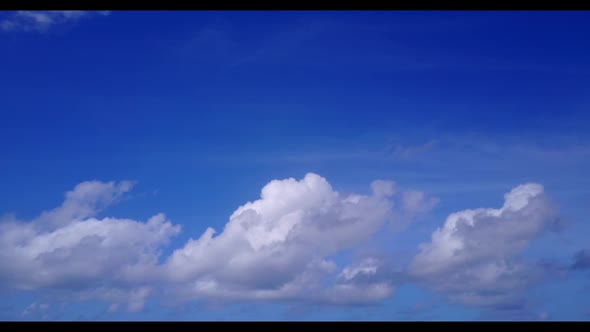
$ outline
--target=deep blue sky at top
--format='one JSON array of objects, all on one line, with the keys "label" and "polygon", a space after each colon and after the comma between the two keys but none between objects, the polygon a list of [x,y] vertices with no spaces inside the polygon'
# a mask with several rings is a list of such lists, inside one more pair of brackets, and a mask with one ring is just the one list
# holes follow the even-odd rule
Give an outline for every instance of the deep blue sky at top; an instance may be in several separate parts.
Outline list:
[{"label": "deep blue sky at top", "polygon": [[[573,219],[585,212],[588,153],[575,147],[588,147],[590,124],[589,12],[402,12],[382,11],[310,12],[167,11],[113,12],[109,15],[57,26],[44,33],[0,32],[0,214],[11,212],[26,219],[61,203],[63,193],[84,180],[135,180],[139,183],[129,199],[107,212],[142,219],[161,211],[185,228],[178,243],[200,234],[209,224],[219,230],[236,207],[258,197],[261,186],[274,178],[301,177],[307,172],[317,172],[343,191],[368,191],[369,180],[386,177],[441,196],[440,217],[414,239],[425,239],[448,212],[469,207],[500,205],[502,193],[525,181],[539,181],[555,192]],[[562,153],[538,157],[548,163],[531,164],[516,152],[502,152],[503,146],[545,149]],[[432,140],[440,150],[401,160],[394,159],[395,149],[420,146]],[[498,158],[479,149],[491,142],[499,145]],[[564,258],[584,242],[576,237],[572,246],[563,250]],[[481,164],[456,157],[484,154]],[[476,147],[452,145],[456,142],[477,142]],[[473,188],[453,191],[453,186]]]},{"label": "deep blue sky at top", "polygon": [[167,169],[168,181],[173,181],[183,166],[179,159],[190,157],[262,154],[279,151],[304,151],[330,144],[349,145],[379,134],[395,134],[410,143],[423,143],[442,134],[472,132],[485,136],[528,136],[535,140],[565,133],[583,135],[587,131],[588,75],[587,55],[590,47],[584,37],[589,28],[586,12],[280,12],[116,12],[104,19],[83,20],[74,26],[59,26],[44,34],[2,33],[2,98],[1,145],[7,185],[12,182],[20,196],[30,188],[28,181],[46,189],[67,176],[70,183],[91,177],[137,177],[151,169]]}]

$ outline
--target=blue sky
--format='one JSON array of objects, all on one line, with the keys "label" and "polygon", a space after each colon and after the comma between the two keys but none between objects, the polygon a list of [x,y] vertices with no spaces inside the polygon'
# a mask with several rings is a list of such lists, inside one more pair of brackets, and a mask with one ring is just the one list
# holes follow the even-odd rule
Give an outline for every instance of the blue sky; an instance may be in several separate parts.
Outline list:
[{"label": "blue sky", "polygon": [[0,99],[0,320],[588,320],[590,316],[590,279],[589,210],[590,194],[590,115],[589,16],[587,12],[320,11],[298,12],[216,11],[0,12]]}]

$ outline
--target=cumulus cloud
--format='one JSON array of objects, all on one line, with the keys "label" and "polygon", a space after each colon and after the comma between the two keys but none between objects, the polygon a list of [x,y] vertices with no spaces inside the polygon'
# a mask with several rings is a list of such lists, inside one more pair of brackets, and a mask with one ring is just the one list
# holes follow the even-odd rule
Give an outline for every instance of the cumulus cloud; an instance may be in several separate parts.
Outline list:
[{"label": "cumulus cloud", "polygon": [[[166,257],[161,257],[162,247],[180,232],[180,225],[174,225],[162,214],[157,214],[145,221],[112,217],[96,218],[102,210],[122,199],[135,185],[130,181],[114,182],[87,181],[79,184],[66,194],[62,204],[28,221],[20,221],[13,217],[0,219],[0,287],[24,290],[50,290],[69,300],[101,299],[110,303],[109,312],[125,305],[130,312],[141,311],[147,298],[162,290],[174,300],[251,301],[284,301],[342,305],[371,303],[391,297],[400,281],[417,281],[446,294],[455,302],[511,310],[521,307],[520,293],[544,274],[543,266],[525,263],[520,254],[529,242],[559,222],[557,209],[546,196],[541,184],[520,185],[507,193],[502,208],[484,208],[460,211],[448,216],[443,226],[435,231],[430,242],[422,245],[407,270],[403,273],[394,268],[395,257],[371,253],[358,256],[357,247],[368,242],[387,223],[405,223],[408,216],[414,217],[430,210],[439,200],[417,191],[400,189],[392,181],[378,180],[371,183],[369,194],[343,194],[335,190],[326,179],[309,172],[301,179],[273,180],[263,187],[259,199],[244,204],[236,209],[220,232],[208,227],[197,239],[192,239]],[[357,253],[349,264],[336,263],[334,256],[348,250]],[[587,252],[580,252],[572,268],[587,268]],[[36,304],[29,311],[37,311],[42,308]]]},{"label": "cumulus cloud", "polygon": [[109,15],[110,11],[90,11],[68,10],[62,11],[55,10],[51,11],[17,11],[9,17],[1,21],[0,22],[0,29],[7,31],[45,32],[54,25],[76,21],[84,17],[97,16],[105,16]]},{"label": "cumulus cloud", "polygon": [[391,296],[396,289],[391,275],[391,263],[382,257],[362,257],[345,266],[338,266],[332,256],[367,242],[386,222],[396,222],[396,216],[428,210],[431,204],[429,198],[419,192],[398,190],[392,181],[378,180],[371,183],[370,194],[342,194],[332,188],[326,179],[310,172],[301,179],[273,180],[262,188],[260,198],[237,207],[220,233],[209,227],[196,239],[191,239],[167,257],[161,257],[162,247],[180,232],[180,225],[174,225],[162,214],[157,214],[144,222],[131,219],[111,217],[98,218],[99,213],[109,206],[120,201],[135,183],[129,181],[113,182],[88,181],[79,184],[66,194],[62,204],[28,221],[20,221],[13,217],[0,220],[0,287],[24,290],[49,290],[63,301],[100,299],[111,303],[110,311],[125,305],[129,311],[141,311],[148,296],[163,290],[175,300],[202,299],[220,301],[260,300],[265,301],[302,301],[333,304],[357,304],[370,303]]},{"label": "cumulus cloud", "polygon": [[[343,195],[333,189],[326,179],[310,172],[300,182],[292,178],[272,181],[262,189],[260,199],[240,206],[230,217],[222,232],[214,237],[216,231],[209,227],[198,239],[191,239],[184,247],[177,250],[168,258],[164,265],[167,277],[181,287],[182,294],[194,298],[242,299],[255,300],[279,300],[290,299],[322,301],[341,303],[371,301],[389,296],[393,291],[393,286],[384,282],[360,284],[353,282],[353,278],[339,278],[334,282],[338,267],[329,257],[343,250],[352,248],[369,240],[376,231],[393,216],[393,205],[390,198],[394,193],[393,183],[384,181],[373,182],[371,195]],[[343,272],[345,276],[358,267],[346,267]],[[330,281],[332,285],[325,287]]]},{"label": "cumulus cloud", "polygon": [[[130,219],[114,218],[94,218],[102,209],[118,201],[123,193],[131,189],[132,183],[127,181],[117,183],[90,181],[79,184],[67,194],[64,202],[60,207],[44,212],[40,216],[29,222],[10,220],[0,223],[0,286],[24,290],[43,289],[60,289],[84,291],[90,289],[120,287],[133,290],[138,287],[135,276],[148,267],[157,264],[161,246],[167,243],[169,239],[180,232],[180,226],[172,225],[163,214],[158,214],[143,222]],[[136,296],[129,299],[134,303],[131,309],[139,307],[138,300],[146,296]]]},{"label": "cumulus cloud", "polygon": [[545,231],[554,227],[559,221],[557,208],[550,202],[541,185],[532,183],[518,186],[504,196],[504,204],[500,209],[487,208],[459,211],[448,216],[443,226],[435,231],[430,242],[420,246],[420,251],[414,259],[409,268],[410,275],[437,290],[448,293],[451,300],[464,304],[482,306],[513,306],[520,302],[519,292],[543,276],[543,267],[523,262],[519,255],[531,240],[539,236]]},{"label": "cumulus cloud", "polygon": [[57,208],[44,212],[33,221],[40,226],[44,225],[61,227],[76,221],[94,216],[108,206],[118,202],[122,197],[126,193],[132,189],[134,183],[130,181],[123,181],[118,183],[112,182],[87,181],[79,184],[71,191],[66,193],[64,202]]}]

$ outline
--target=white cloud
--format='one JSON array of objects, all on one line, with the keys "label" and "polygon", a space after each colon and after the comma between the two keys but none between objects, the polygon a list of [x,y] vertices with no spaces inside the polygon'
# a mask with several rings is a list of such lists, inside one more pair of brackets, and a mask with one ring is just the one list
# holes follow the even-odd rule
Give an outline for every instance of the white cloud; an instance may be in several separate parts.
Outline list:
[{"label": "white cloud", "polygon": [[134,184],[128,181],[116,182],[89,181],[81,183],[65,194],[63,203],[26,223],[11,217],[0,219],[0,286],[23,290],[48,290],[63,301],[81,301],[96,298],[112,303],[110,311],[126,304],[128,311],[141,311],[147,298],[163,287],[171,297],[181,300],[204,299],[223,301],[256,300],[305,301],[339,304],[356,304],[377,301],[392,295],[395,289],[389,273],[389,266],[376,258],[366,257],[345,267],[339,267],[330,257],[346,249],[352,249],[366,242],[386,223],[396,216],[410,212],[415,213],[428,209],[429,200],[419,192],[396,190],[394,182],[381,180],[371,183],[371,195],[354,194],[344,195],[334,190],[325,178],[309,172],[303,179],[273,180],[262,188],[260,199],[245,204],[236,209],[219,235],[210,227],[198,238],[190,240],[166,258],[160,259],[162,246],[180,232],[180,226],[170,223],[163,214],[158,214],[143,222],[131,219],[111,217],[96,218],[103,209],[121,200]]},{"label": "white cloud", "polygon": [[[273,180],[262,188],[260,198],[236,208],[220,233],[209,227],[196,239],[192,239],[165,258],[161,257],[161,248],[180,232],[180,226],[174,225],[162,214],[156,214],[145,222],[115,217],[96,218],[101,210],[119,201],[133,186],[132,182],[83,182],[67,193],[63,203],[57,208],[44,212],[29,222],[22,222],[13,217],[0,219],[0,286],[24,290],[40,289],[49,290],[68,300],[82,301],[97,298],[111,303],[111,312],[124,305],[133,312],[142,310],[146,299],[162,287],[172,299],[181,301],[199,299],[219,301],[291,301],[336,304],[356,304],[371,303],[392,296],[399,280],[390,257],[371,254],[356,259],[346,266],[339,266],[332,256],[366,243],[387,223],[405,223],[405,216],[416,216],[432,208],[438,200],[416,191],[398,189],[392,181],[377,180],[371,183],[369,195],[339,193],[321,176],[309,172],[303,179]],[[511,307],[520,300],[519,293],[542,275],[542,267],[524,263],[518,256],[529,242],[557,222],[557,211],[538,184],[525,184],[517,187],[505,195],[504,205],[497,209],[483,208],[450,214],[443,225],[433,233],[431,242],[423,244],[407,270],[410,277],[448,295],[452,301],[478,306]]]},{"label": "white cloud", "polygon": [[367,258],[356,264],[348,266],[342,270],[343,271],[339,274],[339,278],[343,279],[348,281],[354,279],[354,278],[362,275],[371,276],[375,275],[379,266],[377,261],[373,258]]},{"label": "white cloud", "polygon": [[117,202],[121,199],[123,195],[131,190],[134,183],[126,180],[119,183],[112,182],[87,181],[79,184],[71,191],[66,193],[64,202],[58,207],[49,211],[44,212],[33,221],[39,225],[65,226],[70,223],[94,216],[104,208]]},{"label": "white cloud", "polygon": [[542,275],[542,268],[524,263],[517,257],[531,241],[558,222],[558,211],[545,194],[542,186],[538,184],[525,184],[517,187],[505,195],[504,205],[498,209],[484,208],[460,211],[448,216],[443,226],[433,233],[431,242],[420,246],[420,251],[413,261],[409,269],[409,274],[433,288],[448,293],[452,300],[466,304],[484,306],[497,306],[508,305],[518,300],[521,291]]},{"label": "white cloud", "polygon": [[[120,287],[133,289],[141,286],[135,276],[148,267],[157,264],[161,246],[168,242],[170,238],[180,232],[180,226],[174,226],[161,214],[154,215],[146,222],[116,218],[93,218],[101,209],[119,200],[122,194],[131,189],[132,182],[124,181],[119,183],[90,181],[79,184],[67,194],[64,203],[58,208],[45,212],[30,222],[21,222],[10,219],[0,224],[0,285],[7,287],[25,290],[40,289],[77,290],[81,291],[103,287]],[[140,301],[148,295],[134,290],[128,298],[131,310],[141,307]]]},{"label": "white cloud", "polygon": [[33,31],[44,32],[54,25],[61,24],[78,20],[81,18],[95,15],[105,16],[109,15],[110,11],[90,11],[66,10],[64,11],[55,10],[51,11],[17,11],[11,16],[0,21],[0,29],[7,31],[15,31],[17,30],[29,32]]},{"label": "white cloud", "polygon": [[196,240],[192,239],[182,248],[177,250],[169,257],[164,266],[166,276],[180,287],[177,291],[194,298],[245,299],[273,300],[284,299],[306,299],[341,303],[380,298],[392,293],[394,287],[385,284],[357,285],[344,280],[326,289],[322,284],[336,277],[337,267],[328,256],[364,243],[386,222],[392,218],[393,204],[389,198],[393,193],[393,183],[382,181],[372,183],[373,195],[343,195],[333,190],[327,180],[310,172],[301,180],[289,179],[272,181],[262,189],[260,199],[244,204],[233,213],[221,233],[215,237],[213,228],[209,228]]}]

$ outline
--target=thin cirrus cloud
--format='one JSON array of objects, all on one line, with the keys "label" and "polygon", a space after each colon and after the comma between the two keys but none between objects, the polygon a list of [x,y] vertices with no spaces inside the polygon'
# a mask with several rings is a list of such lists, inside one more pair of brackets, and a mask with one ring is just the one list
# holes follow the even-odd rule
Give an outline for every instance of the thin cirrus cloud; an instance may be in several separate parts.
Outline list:
[{"label": "thin cirrus cloud", "polygon": [[106,16],[111,13],[108,11],[101,11],[59,10],[51,10],[49,11],[17,11],[8,17],[0,21],[0,29],[6,31],[44,32],[48,31],[52,27],[56,25],[63,24],[76,21],[80,19],[95,16]]},{"label": "thin cirrus cloud", "polygon": [[[273,180],[262,188],[260,198],[237,207],[220,233],[209,227],[197,239],[191,239],[164,258],[161,250],[182,230],[159,213],[145,221],[122,218],[95,218],[103,209],[118,202],[133,186],[132,182],[83,182],[67,193],[63,204],[28,222],[6,219],[0,223],[0,287],[13,289],[58,291],[69,296],[69,301],[100,299],[112,304],[109,311],[113,311],[125,304],[130,312],[141,311],[146,300],[162,290],[175,301],[210,300],[221,302],[250,301],[291,301],[342,305],[374,303],[394,295],[398,282],[391,256],[365,255],[346,264],[337,263],[333,257],[346,250],[353,250],[366,243],[389,222],[411,222],[434,207],[438,199],[417,191],[397,189],[394,182],[381,180],[372,182],[370,194],[343,194],[335,190],[326,179],[316,174],[309,173],[301,179]],[[442,228],[435,231],[431,242],[423,245],[403,275],[406,282],[415,282],[449,295],[450,300],[468,305],[507,305],[517,301],[519,292],[537,280],[543,271],[535,265],[525,263],[518,257],[527,244],[557,222],[558,212],[538,184],[524,184],[505,195],[505,204],[499,209],[464,210],[450,215]]]}]

